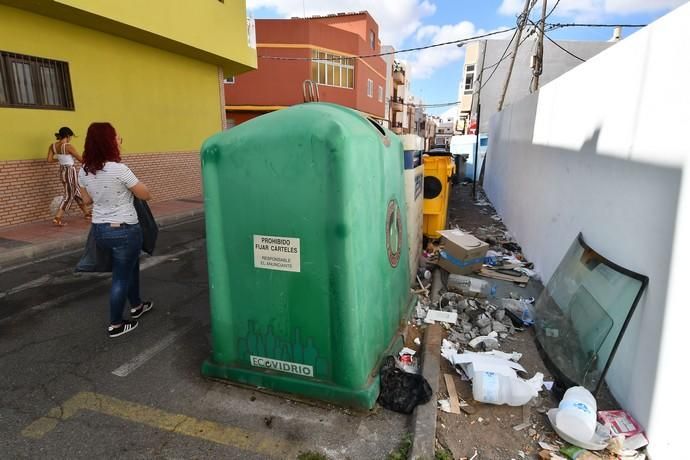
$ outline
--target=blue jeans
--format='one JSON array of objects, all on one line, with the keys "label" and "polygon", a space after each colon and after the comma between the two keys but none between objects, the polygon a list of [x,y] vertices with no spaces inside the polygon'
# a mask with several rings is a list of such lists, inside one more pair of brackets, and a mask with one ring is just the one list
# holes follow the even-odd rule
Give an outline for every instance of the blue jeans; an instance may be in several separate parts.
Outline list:
[{"label": "blue jeans", "polygon": [[113,227],[109,224],[93,224],[96,243],[99,247],[111,250],[112,258],[112,282],[110,296],[110,318],[111,324],[118,324],[122,322],[125,303],[128,299],[131,306],[135,307],[141,304],[139,285],[139,257],[142,246],[142,233],[139,224],[122,224],[118,227]]}]

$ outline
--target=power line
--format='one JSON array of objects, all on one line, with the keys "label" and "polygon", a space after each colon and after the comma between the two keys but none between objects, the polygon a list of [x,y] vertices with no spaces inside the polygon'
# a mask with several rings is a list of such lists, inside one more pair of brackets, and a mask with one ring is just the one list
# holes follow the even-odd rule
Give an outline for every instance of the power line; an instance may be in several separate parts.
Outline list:
[{"label": "power line", "polygon": [[[519,44],[522,33],[529,19],[529,15],[537,0],[526,0],[525,3],[522,14],[518,18],[518,23],[516,35],[517,39],[514,45],[513,52],[508,69],[508,71],[498,103],[498,111],[502,110],[504,101],[506,96],[513,69],[517,54]],[[479,114],[479,105],[477,111]],[[479,118],[478,114],[477,118]]]},{"label": "power line", "polygon": [[332,58],[297,57],[273,56],[258,55],[257,58],[294,61],[321,61],[347,59],[362,59],[392,55],[423,50],[432,48],[469,42],[483,38],[512,31],[518,27],[514,27],[508,29],[490,32],[483,34],[461,39],[434,44],[419,47],[411,48],[388,52],[372,54],[347,56]]},{"label": "power line", "polygon": [[585,63],[585,59],[583,59],[566,49],[548,36],[549,35],[544,34],[545,37],[555,45],[562,50],[571,56]]},{"label": "power line", "polygon": [[[488,82],[495,73],[501,63],[512,55],[512,51],[506,55],[502,55],[502,56],[496,63],[486,66],[482,68],[482,72],[491,68],[494,67],[494,69],[489,76],[482,84],[479,90],[483,89]],[[530,32],[524,37],[518,46],[518,48],[524,44],[531,36],[533,32]],[[508,44],[504,52],[508,50],[512,41],[508,43]]]},{"label": "power line", "polygon": [[606,28],[617,27],[638,28],[645,27],[649,24],[599,24],[577,23],[548,23],[546,25],[553,29],[563,28],[570,27],[604,27]]},{"label": "power line", "polygon": [[[501,62],[505,59],[512,55],[513,52],[506,54],[510,48],[513,41],[517,35],[517,29],[516,29],[511,39],[506,46],[501,56],[497,62],[491,66],[482,68],[480,74],[481,79],[483,80],[483,72],[489,68],[494,67],[493,71],[491,73],[487,79],[483,82],[480,81],[481,85],[478,91],[481,91],[489,80],[493,77]],[[517,46],[519,47],[524,41]],[[487,46],[486,42],[483,46]]]},{"label": "power line", "polygon": [[546,14],[545,20],[552,15],[555,10],[560,2],[562,0],[557,0],[547,15]]}]

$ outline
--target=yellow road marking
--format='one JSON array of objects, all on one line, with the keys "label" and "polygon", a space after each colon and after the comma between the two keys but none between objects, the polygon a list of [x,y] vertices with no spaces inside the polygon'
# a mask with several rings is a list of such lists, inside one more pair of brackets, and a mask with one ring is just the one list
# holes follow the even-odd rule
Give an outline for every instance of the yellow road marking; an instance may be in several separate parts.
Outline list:
[{"label": "yellow road marking", "polygon": [[58,407],[51,409],[47,415],[38,419],[22,430],[22,436],[39,440],[56,427],[59,421],[68,419],[81,410],[87,410],[146,425],[155,428],[201,439],[219,444],[274,457],[283,458],[291,453],[296,455],[300,448],[298,444],[234,427],[222,425],[218,423],[199,419],[180,414],[175,414],[151,407],[91,392],[80,392]]}]

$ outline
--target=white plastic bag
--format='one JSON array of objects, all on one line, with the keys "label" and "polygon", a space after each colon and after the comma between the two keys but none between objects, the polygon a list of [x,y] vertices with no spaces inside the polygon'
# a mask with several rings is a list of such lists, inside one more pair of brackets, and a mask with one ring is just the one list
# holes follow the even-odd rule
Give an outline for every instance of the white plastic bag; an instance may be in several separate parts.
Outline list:
[{"label": "white plastic bag", "polygon": [[60,206],[63,200],[63,196],[60,195],[53,198],[52,202],[50,204],[50,210],[51,214],[56,214],[58,209]]}]

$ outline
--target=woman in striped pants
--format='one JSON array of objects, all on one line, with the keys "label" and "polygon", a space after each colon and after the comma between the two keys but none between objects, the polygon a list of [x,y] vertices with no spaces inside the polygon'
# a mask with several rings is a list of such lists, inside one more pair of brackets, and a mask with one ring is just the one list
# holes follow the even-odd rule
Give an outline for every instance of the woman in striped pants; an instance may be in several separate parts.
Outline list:
[{"label": "woman in striped pants", "polygon": [[48,152],[48,162],[58,162],[60,166],[60,178],[64,189],[63,198],[55,216],[52,221],[54,225],[61,226],[65,225],[62,221],[62,217],[64,213],[71,205],[74,200],[83,212],[85,219],[90,219],[91,215],[86,206],[82,198],[78,184],[77,173],[74,160],[82,161],[81,157],[74,147],[70,143],[74,133],[69,127],[62,127],[55,135],[57,141],[50,145]]}]

